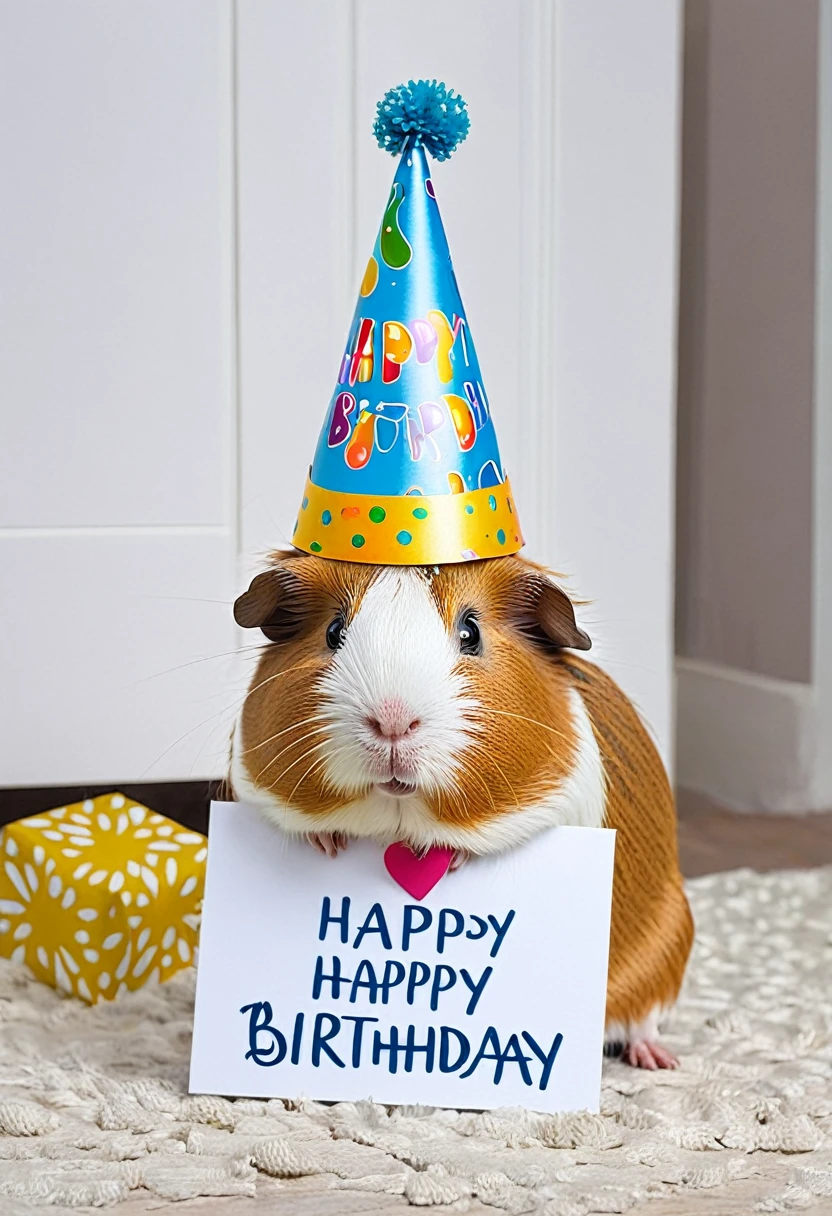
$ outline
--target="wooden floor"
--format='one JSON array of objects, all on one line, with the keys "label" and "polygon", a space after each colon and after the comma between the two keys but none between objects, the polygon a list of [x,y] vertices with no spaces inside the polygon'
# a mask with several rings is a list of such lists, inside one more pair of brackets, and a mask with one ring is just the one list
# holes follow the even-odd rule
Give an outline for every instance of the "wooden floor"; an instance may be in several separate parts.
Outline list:
[{"label": "wooden floor", "polygon": [[832,813],[815,813],[800,815],[757,814],[727,810],[690,791],[680,790],[677,794],[680,860],[683,873],[688,877],[746,866],[761,871],[784,868],[807,868],[832,863]]},{"label": "wooden floor", "polygon": [[[680,860],[683,872],[687,877],[746,866],[762,871],[780,868],[802,868],[832,863],[832,814],[782,815],[736,812],[725,809],[690,791],[680,790],[678,796]],[[124,784],[120,788],[126,795],[184,824],[193,830],[206,831],[212,786],[205,782],[144,785]],[[103,787],[0,790],[0,824],[114,789]]]}]

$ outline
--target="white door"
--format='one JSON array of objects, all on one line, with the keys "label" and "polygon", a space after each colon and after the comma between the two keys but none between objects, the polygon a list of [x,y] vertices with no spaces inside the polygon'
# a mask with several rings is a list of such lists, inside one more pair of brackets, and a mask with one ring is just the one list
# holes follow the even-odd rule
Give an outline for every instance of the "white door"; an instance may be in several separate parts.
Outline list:
[{"label": "white door", "polygon": [[286,541],[337,367],[339,352],[394,165],[371,140],[374,101],[391,85],[412,75],[443,77],[469,100],[473,131],[451,165],[436,167],[443,216],[532,554],[568,574],[575,592],[594,601],[582,614],[604,663],[639,703],[668,755],[671,721],[673,382],[680,9],[661,0],[514,0],[425,0],[416,8],[399,0],[146,0],[141,5],[90,0],[10,0],[0,14],[2,289],[0,548],[3,576],[1,785],[180,779],[220,774],[241,680],[230,604],[260,553]]}]

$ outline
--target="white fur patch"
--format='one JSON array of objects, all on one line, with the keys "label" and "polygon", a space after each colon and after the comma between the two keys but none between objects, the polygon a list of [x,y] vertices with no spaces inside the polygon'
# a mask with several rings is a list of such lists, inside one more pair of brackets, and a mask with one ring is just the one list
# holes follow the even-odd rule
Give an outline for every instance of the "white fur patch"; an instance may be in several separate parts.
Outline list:
[{"label": "white fur patch", "polygon": [[603,827],[606,811],[606,780],[599,748],[590,719],[582,698],[576,689],[569,689],[569,698],[573,714],[572,725],[577,737],[577,746],[572,770],[568,777],[541,802],[532,807],[504,811],[477,829],[462,832],[468,842],[464,847],[477,854],[494,853],[516,845],[553,826]]},{"label": "white fur patch", "polygon": [[655,1043],[658,1037],[660,1023],[669,1013],[672,1007],[656,1005],[650,1011],[646,1017],[638,1022],[608,1021],[605,1028],[605,1043],[611,1044],[620,1043],[626,1045],[633,1045],[645,1042]]},{"label": "white fur patch", "polygon": [[[477,703],[468,696],[464,679],[453,671],[459,654],[447,631],[423,573],[417,570],[384,568],[369,587],[353,620],[348,623],[344,640],[321,683],[322,712],[329,724],[326,770],[329,783],[344,794],[362,795],[372,782],[397,776],[405,780],[417,774],[419,783],[426,792],[450,788],[466,741],[466,731],[475,728],[467,714]],[[396,745],[396,760],[391,767],[390,746],[376,737],[368,725],[368,717],[382,716],[384,704],[402,705],[405,719],[419,721],[419,728]]]},{"label": "white fur patch", "polygon": [[[382,569],[368,588],[355,616],[347,625],[343,641],[320,684],[320,718],[327,726],[327,744],[321,748],[328,782],[349,799],[349,804],[328,814],[314,817],[280,802],[273,793],[254,786],[243,762],[239,722],[234,737],[231,777],[237,795],[257,806],[284,830],[298,834],[341,831],[354,836],[369,836],[387,842],[403,838],[428,845],[443,838],[436,821],[418,794],[397,798],[373,784],[396,776],[405,781],[412,772],[425,792],[452,788],[469,733],[481,729],[471,715],[478,705],[455,668],[459,656],[455,642],[448,634],[423,572],[414,569]],[[407,719],[420,723],[412,736],[397,742],[393,764],[390,749],[372,730],[367,719],[382,714],[385,703],[400,704]]]}]

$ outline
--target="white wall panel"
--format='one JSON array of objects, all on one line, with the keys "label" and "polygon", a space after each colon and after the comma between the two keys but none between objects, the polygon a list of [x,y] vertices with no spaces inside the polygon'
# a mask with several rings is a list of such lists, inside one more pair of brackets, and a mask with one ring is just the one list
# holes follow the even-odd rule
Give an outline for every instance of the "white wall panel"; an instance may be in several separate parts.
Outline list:
[{"label": "white wall panel", "polygon": [[227,302],[223,249],[231,234],[225,207],[223,146],[230,103],[228,47],[220,37],[230,6],[217,0],[71,0],[11,0],[0,7],[0,142],[4,151],[0,184],[0,255],[2,259],[0,397],[3,403],[3,442],[0,446],[0,526],[226,523],[228,483],[225,445]]},{"label": "white wall panel", "polygon": [[7,786],[166,780],[204,777],[223,773],[227,754],[229,710],[238,695],[234,659],[213,657],[232,651],[237,641],[228,601],[229,542],[221,536],[150,531],[104,536],[92,530],[71,538],[53,536],[0,538],[0,561],[9,593],[4,604],[3,694],[0,703],[2,783]]},{"label": "white wall panel", "polygon": [[554,421],[547,509],[553,525],[545,548],[552,564],[573,574],[575,588],[594,602],[582,615],[596,643],[595,653],[638,704],[656,736],[666,761],[670,758],[673,710],[673,550],[679,98],[681,39],[679,4],[665,0],[558,0],[555,36],[555,130]]},{"label": "white wall panel", "polygon": [[238,7],[237,27],[240,375],[241,401],[241,519],[243,555],[245,559],[289,542],[303,488],[333,387],[358,285],[350,282],[349,252],[352,227],[352,29],[350,0],[243,0]]},{"label": "white wall panel", "polygon": [[210,716],[231,698],[230,669],[208,657],[232,650],[238,640],[231,616],[236,516],[233,254],[233,29],[231,0],[72,0],[11,0],[0,8],[0,123],[3,152],[0,197],[3,286],[0,298],[2,435],[0,447],[0,567],[3,571],[0,785],[182,779],[222,773],[224,742]]}]

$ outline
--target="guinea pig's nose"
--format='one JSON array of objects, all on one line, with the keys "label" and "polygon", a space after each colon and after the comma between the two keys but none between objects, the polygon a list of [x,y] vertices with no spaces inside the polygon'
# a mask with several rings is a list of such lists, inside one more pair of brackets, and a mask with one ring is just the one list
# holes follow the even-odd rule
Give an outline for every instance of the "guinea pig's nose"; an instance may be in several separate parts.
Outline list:
[{"label": "guinea pig's nose", "polygon": [[402,702],[397,699],[389,699],[380,703],[374,712],[366,715],[366,722],[372,732],[378,737],[388,742],[393,743],[415,732],[421,724],[419,718],[413,716],[412,711]]}]

